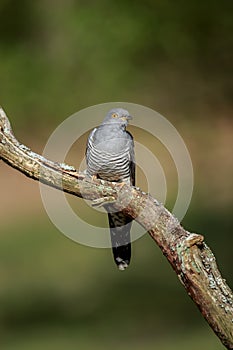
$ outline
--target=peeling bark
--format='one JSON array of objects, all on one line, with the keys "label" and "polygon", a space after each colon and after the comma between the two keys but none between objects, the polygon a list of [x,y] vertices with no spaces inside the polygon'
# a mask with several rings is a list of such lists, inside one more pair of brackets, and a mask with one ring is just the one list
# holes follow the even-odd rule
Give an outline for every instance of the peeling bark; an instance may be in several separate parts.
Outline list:
[{"label": "peeling bark", "polygon": [[143,226],[158,245],[172,266],[189,295],[194,301],[213,330],[227,349],[233,349],[233,294],[226,282],[222,277],[218,269],[214,255],[206,244],[202,235],[191,233],[185,230],[174,216],[155,199],[136,188],[123,184],[116,184],[101,180],[92,180],[69,165],[52,162],[33,152],[27,147],[19,143],[13,135],[9,121],[4,111],[0,108],[0,159],[32,179],[40,181],[48,185],[76,196],[91,200],[96,204],[100,204],[109,200],[115,200],[114,206],[136,220],[139,224]]}]

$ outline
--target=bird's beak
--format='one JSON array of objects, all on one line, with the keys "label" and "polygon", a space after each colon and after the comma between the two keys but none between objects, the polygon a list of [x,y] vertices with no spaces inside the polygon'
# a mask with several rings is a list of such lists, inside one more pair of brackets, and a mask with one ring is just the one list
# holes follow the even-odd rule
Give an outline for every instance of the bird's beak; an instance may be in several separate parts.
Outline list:
[{"label": "bird's beak", "polygon": [[121,120],[126,121],[131,120],[134,118],[130,115],[126,115],[128,116],[124,116],[120,118]]}]

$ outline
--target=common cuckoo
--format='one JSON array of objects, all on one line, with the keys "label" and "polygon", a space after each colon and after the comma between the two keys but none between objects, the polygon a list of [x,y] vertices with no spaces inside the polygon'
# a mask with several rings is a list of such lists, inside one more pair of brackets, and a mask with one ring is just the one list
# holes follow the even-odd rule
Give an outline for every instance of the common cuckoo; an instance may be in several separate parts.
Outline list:
[{"label": "common cuckoo", "polygon": [[[88,138],[86,150],[87,175],[96,177],[105,180],[115,182],[124,182],[130,185],[135,185],[135,167],[134,144],[132,135],[126,129],[128,122],[132,118],[127,110],[121,108],[117,108],[109,111],[107,115],[101,124],[91,132]],[[131,253],[130,233],[131,225],[131,219],[123,214],[121,211],[115,212],[112,204],[105,204],[104,207],[108,213],[108,218],[110,229],[111,241],[114,260],[120,270],[125,270],[130,263]]]}]

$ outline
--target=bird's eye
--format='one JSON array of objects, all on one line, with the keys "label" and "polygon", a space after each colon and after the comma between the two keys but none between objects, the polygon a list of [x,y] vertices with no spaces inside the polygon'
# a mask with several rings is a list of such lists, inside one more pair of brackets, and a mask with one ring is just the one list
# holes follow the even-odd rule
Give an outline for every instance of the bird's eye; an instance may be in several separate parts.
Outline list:
[{"label": "bird's eye", "polygon": [[112,118],[117,118],[118,117],[117,113],[113,113],[112,116]]}]

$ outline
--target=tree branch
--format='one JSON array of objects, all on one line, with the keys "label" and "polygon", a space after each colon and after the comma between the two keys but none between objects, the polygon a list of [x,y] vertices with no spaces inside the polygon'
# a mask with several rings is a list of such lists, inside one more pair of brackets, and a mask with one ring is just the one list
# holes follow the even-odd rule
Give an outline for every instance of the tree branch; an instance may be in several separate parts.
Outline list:
[{"label": "tree branch", "polygon": [[10,124],[4,111],[0,108],[0,157],[3,161],[32,179],[38,180],[48,185],[76,196],[91,200],[97,203],[109,197],[115,200],[114,208],[121,210],[127,215],[133,218],[148,231],[153,240],[157,243],[172,266],[189,295],[199,308],[202,314],[226,348],[233,349],[233,294],[218,270],[214,255],[206,244],[202,235],[188,232],[180,225],[177,219],[156,200],[147,194],[134,187],[116,184],[101,180],[92,180],[70,166],[53,162],[33,152],[28,148],[17,141],[12,132]]}]

